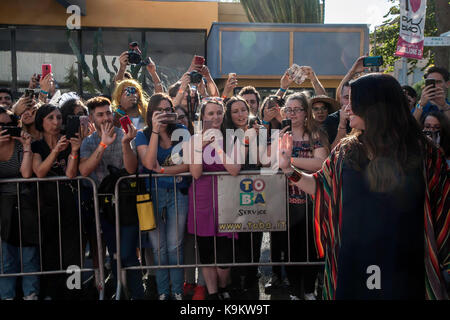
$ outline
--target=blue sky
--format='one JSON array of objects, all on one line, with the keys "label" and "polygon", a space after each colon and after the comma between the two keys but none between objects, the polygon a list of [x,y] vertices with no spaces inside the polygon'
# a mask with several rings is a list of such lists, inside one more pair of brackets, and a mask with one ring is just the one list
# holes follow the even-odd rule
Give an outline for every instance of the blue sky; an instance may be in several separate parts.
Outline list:
[{"label": "blue sky", "polygon": [[384,19],[383,17],[388,11],[388,10],[394,4],[387,0],[325,0],[325,23],[343,23],[348,24],[352,23],[357,24],[370,24],[370,30],[373,30],[374,26],[382,24]]}]

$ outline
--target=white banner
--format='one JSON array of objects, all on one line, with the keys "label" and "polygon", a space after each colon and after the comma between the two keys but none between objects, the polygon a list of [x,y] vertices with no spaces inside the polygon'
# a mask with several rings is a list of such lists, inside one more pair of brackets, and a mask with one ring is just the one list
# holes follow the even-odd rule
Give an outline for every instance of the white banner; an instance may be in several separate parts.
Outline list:
[{"label": "white banner", "polygon": [[286,199],[287,195],[286,180],[285,176],[280,174],[270,176],[254,175],[240,175],[236,177],[230,176],[218,176],[218,212],[219,232],[237,232],[286,231]]},{"label": "white banner", "polygon": [[400,0],[400,28],[399,37],[397,45],[397,50],[395,55],[407,58],[417,59],[419,60],[423,58],[424,36],[424,32],[426,16],[426,0]]}]

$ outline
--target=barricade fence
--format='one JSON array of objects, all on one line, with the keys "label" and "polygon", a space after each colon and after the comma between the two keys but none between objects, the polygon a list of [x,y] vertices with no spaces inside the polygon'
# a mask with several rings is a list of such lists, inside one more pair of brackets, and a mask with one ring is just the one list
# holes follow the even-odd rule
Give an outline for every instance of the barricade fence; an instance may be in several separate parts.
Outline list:
[{"label": "barricade fence", "polygon": [[[123,256],[121,238],[121,204],[119,200],[119,185],[124,181],[139,183],[136,179],[136,175],[125,176],[118,179],[115,188],[114,200],[115,204],[116,241],[117,253],[117,286],[116,299],[120,300],[122,285],[127,282],[123,277],[127,271],[139,270],[214,267],[277,266],[301,266],[306,267],[323,266],[324,262],[317,259],[313,240],[311,202],[307,195],[301,195],[296,187],[289,187],[288,181],[282,172],[271,176],[261,174],[259,170],[253,171],[241,171],[238,177],[232,177],[226,172],[203,172],[202,176],[211,176],[210,187],[213,195],[217,192],[217,198],[213,196],[211,212],[214,223],[214,230],[227,232],[232,241],[232,255],[228,262],[218,258],[221,249],[217,242],[218,236],[216,232],[212,238],[214,260],[209,263],[201,263],[198,242],[201,232],[196,228],[204,217],[197,217],[198,209],[196,184],[192,180],[188,195],[181,193],[183,197],[188,199],[188,205],[178,199],[180,196],[178,184],[184,179],[191,178],[190,172],[175,175],[163,174],[140,174],[138,179],[152,180],[151,187],[147,181],[147,191],[152,194],[156,226],[155,230],[139,232],[139,248],[142,253],[142,235],[150,234],[151,243],[145,249],[150,247],[155,258],[152,265],[143,265],[141,260],[139,265],[122,265]],[[188,232],[194,235],[194,255],[195,263],[183,263],[183,242]],[[270,233],[270,260],[264,262],[260,261],[262,233]],[[166,257],[170,252],[167,242],[175,237],[176,259],[171,261]],[[301,206],[290,205],[290,191],[296,191],[296,197],[293,201]],[[165,179],[165,187],[161,188],[158,183],[159,179]],[[193,230],[188,230],[189,223],[193,217]],[[237,218],[236,222],[224,221],[228,218]],[[251,220],[254,215],[261,215],[261,219]],[[246,251],[247,255],[243,260],[240,252]],[[269,221],[272,216],[278,217],[278,221]],[[175,229],[175,236],[172,231],[168,235],[168,229]],[[172,181],[170,188],[167,182],[167,178]],[[281,255],[275,254],[280,250],[284,251]],[[296,250],[302,250],[301,258]],[[290,212],[290,208],[294,208],[295,212]],[[246,234],[247,244],[243,239]],[[296,245],[303,245],[303,250]],[[168,217],[174,213],[175,217]],[[302,211],[296,212],[299,207]],[[179,226],[180,220],[183,225]],[[266,220],[262,219],[263,214]]]},{"label": "barricade fence", "polygon": [[[0,224],[1,235],[0,240],[0,275],[1,291],[7,299],[13,289],[15,294],[16,277],[22,277],[22,283],[26,280],[30,290],[41,298],[52,297],[57,299],[62,297],[57,295],[65,289],[68,297],[76,297],[76,291],[81,289],[81,272],[91,272],[95,274],[100,301],[104,299],[104,256],[102,250],[102,241],[97,190],[94,180],[88,177],[77,177],[73,179],[66,177],[45,177],[47,178],[11,179],[0,179],[0,198],[2,214]],[[96,254],[97,266],[87,267],[85,263],[85,250],[88,239],[84,235],[87,229],[91,231],[90,252]],[[92,193],[82,193],[90,189]],[[86,203],[92,203],[89,208]]]}]

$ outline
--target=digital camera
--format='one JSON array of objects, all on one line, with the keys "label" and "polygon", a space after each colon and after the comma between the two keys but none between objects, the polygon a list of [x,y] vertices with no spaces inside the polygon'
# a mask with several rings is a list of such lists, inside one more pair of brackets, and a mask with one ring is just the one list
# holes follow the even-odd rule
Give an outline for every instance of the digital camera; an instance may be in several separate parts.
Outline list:
[{"label": "digital camera", "polygon": [[203,77],[202,76],[198,71],[194,70],[192,71],[191,71],[189,75],[190,77],[190,82],[194,84],[196,84],[201,82]]},{"label": "digital camera", "polygon": [[136,65],[141,64],[142,60],[142,55],[137,42],[132,42],[129,44],[128,57],[128,61],[130,64],[134,64]]}]

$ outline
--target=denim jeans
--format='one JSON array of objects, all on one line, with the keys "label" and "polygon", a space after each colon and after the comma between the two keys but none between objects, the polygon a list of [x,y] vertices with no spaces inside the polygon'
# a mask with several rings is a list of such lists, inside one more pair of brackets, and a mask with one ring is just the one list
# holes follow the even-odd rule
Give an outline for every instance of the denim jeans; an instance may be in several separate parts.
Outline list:
[{"label": "denim jeans", "polygon": [[[121,225],[120,228],[121,263],[122,267],[140,266],[136,250],[139,246],[139,225]],[[132,299],[143,299],[144,295],[144,291],[142,277],[142,272],[139,270],[129,270],[127,273],[127,285],[130,291]],[[114,257],[117,251],[116,244],[115,226],[102,219],[101,223],[102,225],[103,236],[110,255]],[[117,265],[116,258],[112,258],[112,271],[117,280]]]},{"label": "denim jeans", "polygon": [[[3,273],[20,273],[21,269],[20,248],[9,244],[2,240],[2,253],[3,261],[0,262],[3,264]],[[37,247],[22,247],[23,269],[23,273],[40,271],[39,256],[39,252]],[[11,299],[16,297],[16,281],[17,277],[0,277],[0,299]],[[34,293],[39,296],[40,285],[38,276],[32,275],[34,276],[23,276],[22,281],[22,285],[24,296],[28,296]]]},{"label": "denim jeans", "polygon": [[[173,189],[166,189],[158,188],[158,196],[156,196],[155,188],[152,192],[153,201],[155,208],[155,216],[157,228],[150,232],[150,238],[154,255],[154,259],[155,265],[170,265],[183,264],[183,241],[188,209],[188,195],[184,195],[178,189],[176,194],[177,200],[177,209],[175,205],[175,193]],[[184,277],[184,268],[165,268],[156,270],[156,281],[159,294],[163,294],[170,295],[170,282],[172,285],[172,294],[181,294],[183,291]]]}]

